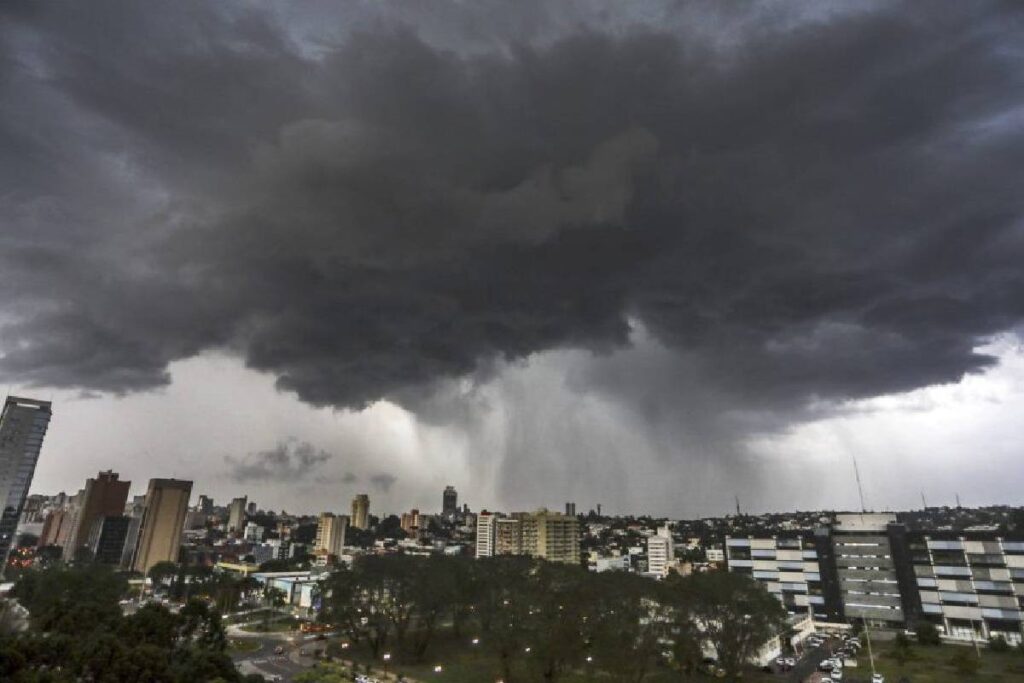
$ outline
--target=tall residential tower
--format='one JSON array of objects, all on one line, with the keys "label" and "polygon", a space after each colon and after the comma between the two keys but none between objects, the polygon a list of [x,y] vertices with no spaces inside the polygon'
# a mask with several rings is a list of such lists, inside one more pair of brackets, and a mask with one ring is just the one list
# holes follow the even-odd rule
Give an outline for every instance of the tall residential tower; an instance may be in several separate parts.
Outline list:
[{"label": "tall residential tower", "polygon": [[150,479],[145,500],[145,505],[134,556],[134,569],[144,574],[154,565],[162,561],[178,562],[182,533],[193,482],[173,479]]},{"label": "tall residential tower", "polygon": [[0,515],[0,575],[3,572],[26,497],[32,481],[41,448],[51,416],[51,406],[50,402],[10,396],[6,399],[0,418],[0,502],[4,506]]},{"label": "tall residential tower", "polygon": [[368,494],[357,494],[352,501],[351,510],[351,527],[364,530],[369,528],[369,505],[370,503]]}]

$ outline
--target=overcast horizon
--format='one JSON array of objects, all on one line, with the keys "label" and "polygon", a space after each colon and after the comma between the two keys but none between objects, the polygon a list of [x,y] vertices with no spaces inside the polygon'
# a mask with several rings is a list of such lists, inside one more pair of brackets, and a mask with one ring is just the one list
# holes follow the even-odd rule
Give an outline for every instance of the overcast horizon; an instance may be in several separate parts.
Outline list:
[{"label": "overcast horizon", "polygon": [[262,508],[306,513],[347,510],[354,493],[370,493],[373,513],[437,509],[447,483],[474,509],[563,508],[686,518],[745,512],[860,508],[852,461],[856,456],[869,509],[919,509],[922,492],[930,505],[1024,505],[1024,191],[1024,5],[1006,1],[721,3],[709,0],[457,2],[182,2],[4,3],[0,17],[0,380],[12,393],[55,401],[31,493],[74,492],[99,470],[114,469],[140,494],[151,477],[183,477],[220,503],[245,493]]}]

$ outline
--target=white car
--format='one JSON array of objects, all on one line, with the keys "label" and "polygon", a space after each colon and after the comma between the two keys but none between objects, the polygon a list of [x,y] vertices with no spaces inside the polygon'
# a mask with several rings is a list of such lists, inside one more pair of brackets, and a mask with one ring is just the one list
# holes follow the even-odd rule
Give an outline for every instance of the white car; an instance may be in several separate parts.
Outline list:
[{"label": "white car", "polygon": [[795,658],[788,657],[786,658],[785,658],[784,662],[787,667],[791,668],[795,667],[796,663],[796,662]]},{"label": "white car", "polygon": [[830,677],[833,682],[839,682],[843,680],[843,674],[841,669],[835,669],[830,673]]},{"label": "white car", "polygon": [[872,675],[871,683],[885,683],[885,679],[883,675],[877,673]]}]

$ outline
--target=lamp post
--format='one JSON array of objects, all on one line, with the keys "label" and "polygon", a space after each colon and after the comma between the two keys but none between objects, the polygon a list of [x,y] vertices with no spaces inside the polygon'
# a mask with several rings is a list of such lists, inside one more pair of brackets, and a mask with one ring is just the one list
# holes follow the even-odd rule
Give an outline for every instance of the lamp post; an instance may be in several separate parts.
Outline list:
[{"label": "lamp post", "polygon": [[384,672],[383,676],[386,681],[388,677],[388,663],[391,657],[391,653],[384,653],[382,657],[384,664]]}]

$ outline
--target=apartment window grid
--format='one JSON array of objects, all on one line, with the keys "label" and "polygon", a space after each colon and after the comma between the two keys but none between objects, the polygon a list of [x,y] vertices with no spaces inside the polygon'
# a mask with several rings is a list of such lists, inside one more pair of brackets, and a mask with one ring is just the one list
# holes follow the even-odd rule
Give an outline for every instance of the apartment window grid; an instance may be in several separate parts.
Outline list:
[{"label": "apartment window grid", "polygon": [[811,541],[803,538],[773,537],[769,539],[739,538],[727,538],[725,546],[729,571],[749,576],[761,583],[767,591],[776,597],[791,614],[807,614],[809,609],[818,616],[824,616],[825,603],[821,581],[820,567]]},{"label": "apartment window grid", "polygon": [[[941,624],[948,635],[956,639],[987,638],[999,634],[1012,644],[1017,644],[1024,640],[1024,569],[1017,573],[1007,560],[1007,556],[1024,555],[1024,543],[1000,539],[979,541],[966,539],[926,539],[911,548],[923,611],[931,619]],[[970,618],[963,618],[965,608]]]}]

